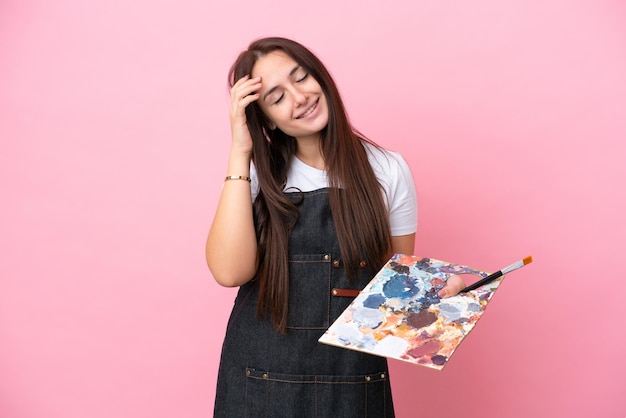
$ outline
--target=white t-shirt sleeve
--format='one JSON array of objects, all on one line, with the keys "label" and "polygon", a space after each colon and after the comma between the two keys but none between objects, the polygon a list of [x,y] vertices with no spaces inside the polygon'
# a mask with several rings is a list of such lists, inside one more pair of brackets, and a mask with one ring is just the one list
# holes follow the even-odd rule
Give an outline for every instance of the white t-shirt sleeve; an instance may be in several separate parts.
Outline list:
[{"label": "white t-shirt sleeve", "polygon": [[417,229],[417,203],[416,192],[412,174],[408,165],[402,156],[397,154],[397,168],[398,172],[396,181],[393,185],[393,190],[390,191],[390,201],[389,206],[391,234],[393,236],[405,235],[415,233]]},{"label": "white t-shirt sleeve", "polygon": [[383,189],[389,213],[390,227],[392,236],[398,236],[411,234],[416,232],[417,228],[417,200],[415,187],[412,174],[408,165],[402,156],[398,153],[386,150],[379,150],[372,147],[368,147],[370,162]]}]

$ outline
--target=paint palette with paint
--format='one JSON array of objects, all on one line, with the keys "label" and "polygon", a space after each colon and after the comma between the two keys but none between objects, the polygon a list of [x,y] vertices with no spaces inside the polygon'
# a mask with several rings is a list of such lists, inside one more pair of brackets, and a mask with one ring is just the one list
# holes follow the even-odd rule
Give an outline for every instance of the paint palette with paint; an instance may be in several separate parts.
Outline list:
[{"label": "paint palette with paint", "polygon": [[473,274],[485,278],[489,273],[473,269],[469,267],[428,258],[395,254],[323,335],[319,342],[404,361],[440,370],[444,367],[461,342],[477,323],[501,282],[502,277],[478,289],[453,297],[442,299],[436,293],[444,286],[447,279],[454,274]]}]

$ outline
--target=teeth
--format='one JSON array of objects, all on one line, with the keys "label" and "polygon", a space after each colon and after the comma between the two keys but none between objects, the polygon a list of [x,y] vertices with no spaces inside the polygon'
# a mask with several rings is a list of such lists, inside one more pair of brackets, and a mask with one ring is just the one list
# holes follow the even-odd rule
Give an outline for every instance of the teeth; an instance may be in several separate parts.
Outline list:
[{"label": "teeth", "polygon": [[309,108],[304,114],[299,117],[302,118],[307,116],[313,112],[314,109],[315,111],[316,105],[315,103],[314,105]]}]

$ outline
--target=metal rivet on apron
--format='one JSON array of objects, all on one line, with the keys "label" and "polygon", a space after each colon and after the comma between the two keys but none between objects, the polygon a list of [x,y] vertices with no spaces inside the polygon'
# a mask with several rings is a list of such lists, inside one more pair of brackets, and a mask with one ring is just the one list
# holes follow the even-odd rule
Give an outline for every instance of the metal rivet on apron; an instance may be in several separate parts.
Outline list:
[{"label": "metal rivet on apron", "polygon": [[330,259],[330,255],[329,254],[325,254],[324,256],[324,260],[327,261]]},{"label": "metal rivet on apron", "polygon": [[366,376],[365,379],[368,383],[371,379],[371,377],[370,376]]},{"label": "metal rivet on apron", "polygon": [[268,374],[267,373],[263,373],[263,378],[266,379],[268,378]]},{"label": "metal rivet on apron", "polygon": [[366,266],[366,262],[365,260],[361,260],[359,264],[360,269],[361,268],[364,268]]},{"label": "metal rivet on apron", "polygon": [[251,372],[250,374],[250,370],[246,370],[246,375],[249,376],[250,376]]},{"label": "metal rivet on apron", "polygon": [[333,296],[337,296],[338,292],[337,289],[333,289],[332,292]]},{"label": "metal rivet on apron", "polygon": [[383,372],[381,375],[381,379],[384,379],[385,378],[385,374]]},{"label": "metal rivet on apron", "polygon": [[336,259],[336,260],[333,261],[333,267],[335,268],[339,268],[340,266],[340,261]]}]

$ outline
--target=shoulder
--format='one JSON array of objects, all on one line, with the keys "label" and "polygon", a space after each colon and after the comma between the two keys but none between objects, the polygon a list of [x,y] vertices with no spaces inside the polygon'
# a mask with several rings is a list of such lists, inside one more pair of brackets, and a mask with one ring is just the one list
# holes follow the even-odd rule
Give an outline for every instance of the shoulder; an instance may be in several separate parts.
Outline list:
[{"label": "shoulder", "polygon": [[400,153],[363,142],[368,154],[368,159],[383,190],[389,214],[390,227],[392,236],[401,236],[415,233],[417,226],[417,202],[415,186],[410,168]]},{"label": "shoulder", "polygon": [[380,180],[384,179],[402,177],[406,175],[410,175],[410,169],[407,163],[400,153],[371,144],[367,142],[362,142],[365,148],[368,156],[368,159],[376,175]]}]

